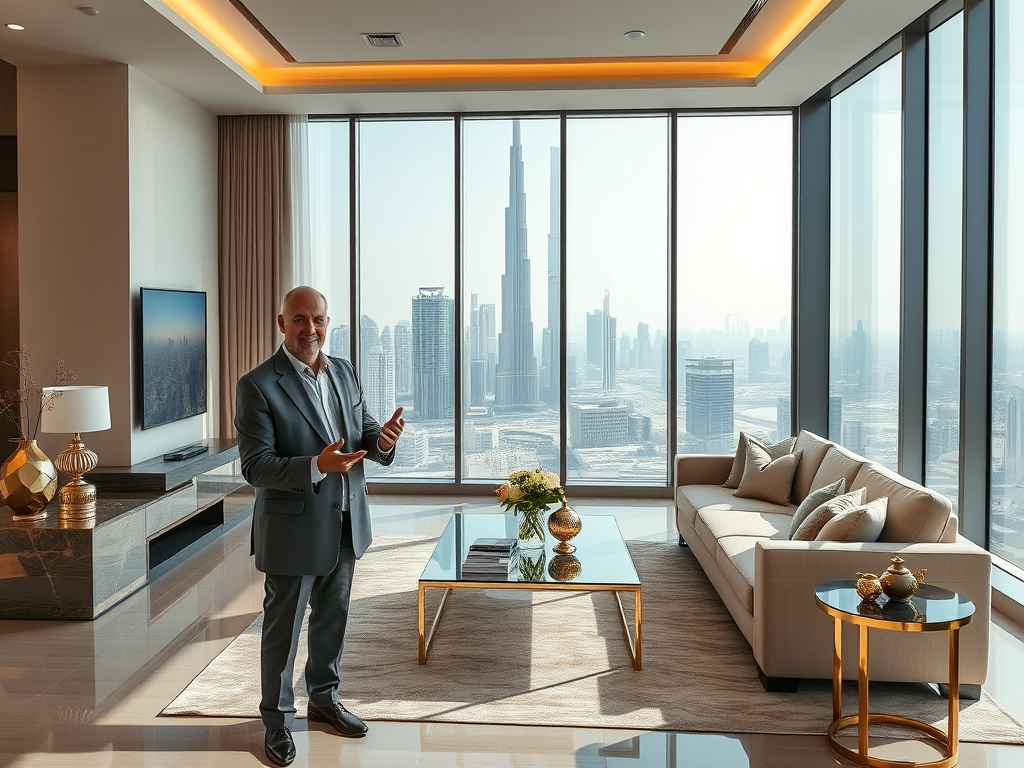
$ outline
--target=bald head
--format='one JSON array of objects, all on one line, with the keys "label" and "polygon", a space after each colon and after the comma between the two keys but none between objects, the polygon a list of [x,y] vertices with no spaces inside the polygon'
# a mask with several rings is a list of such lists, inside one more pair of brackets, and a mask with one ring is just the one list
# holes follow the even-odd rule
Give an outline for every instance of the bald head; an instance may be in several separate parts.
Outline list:
[{"label": "bald head", "polygon": [[281,312],[278,317],[279,330],[285,335],[285,346],[293,356],[307,365],[315,372],[319,369],[320,353],[326,338],[326,333],[330,320],[327,314],[327,301],[321,293],[308,286],[300,286],[289,291],[283,298]]},{"label": "bald head", "polygon": [[307,286],[297,286],[286,293],[282,299],[280,313],[285,315],[285,310],[290,299],[295,296],[300,295],[306,296],[310,294],[317,296],[323,305],[323,313],[327,314],[327,301],[323,294],[311,287]]}]

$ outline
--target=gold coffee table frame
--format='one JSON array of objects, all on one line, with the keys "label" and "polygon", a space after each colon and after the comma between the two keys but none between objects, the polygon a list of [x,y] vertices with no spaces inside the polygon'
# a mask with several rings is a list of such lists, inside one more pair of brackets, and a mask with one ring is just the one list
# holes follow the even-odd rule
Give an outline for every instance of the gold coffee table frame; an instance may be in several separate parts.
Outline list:
[{"label": "gold coffee table frame", "polygon": [[[958,763],[959,664],[959,630],[971,622],[973,614],[961,619],[937,622],[902,622],[850,613],[827,604],[816,595],[816,602],[819,608],[834,619],[833,692],[833,720],[827,732],[830,748],[834,756],[868,768],[950,768]],[[944,732],[930,724],[902,716],[870,713],[868,694],[868,628],[908,632],[949,631],[949,668],[948,731]],[[916,763],[905,761],[891,761],[869,755],[869,727],[871,723],[897,725],[912,728],[935,740],[943,749],[944,757],[936,761]],[[842,716],[842,626],[844,622],[859,626],[858,708],[855,715]],[[858,726],[858,748],[855,752],[838,741],[837,732],[852,725]]]},{"label": "gold coffee table frame", "polygon": [[[642,670],[642,588],[614,518],[610,516],[582,516],[584,532],[597,531],[609,538],[604,540],[622,545],[622,557],[631,573],[617,578],[631,578],[629,582],[594,583],[583,579],[579,581],[540,581],[536,582],[518,581],[478,581],[443,578],[420,578],[418,585],[418,607],[417,620],[419,665],[425,664],[430,647],[449,599],[456,589],[466,589],[583,592],[611,592],[615,594],[619,614],[634,670]],[[445,590],[428,631],[425,619],[425,599],[427,590]],[[620,593],[633,593],[635,600],[632,633]],[[455,518],[480,517],[469,513],[455,514],[449,525],[456,525]],[[457,558],[464,557],[460,546],[456,544]],[[558,542],[551,540],[546,543],[545,551]],[[444,533],[435,548],[440,548],[444,539]],[[486,515],[483,517],[500,519],[500,516]]]},{"label": "gold coffee table frame", "polygon": [[[642,670],[642,599],[640,586],[575,584],[571,582],[563,583],[533,582],[466,582],[444,581],[420,581],[418,591],[418,622],[419,664],[425,664],[429,648],[448,600],[454,589],[513,589],[535,591],[614,592],[622,624],[634,669]],[[444,593],[428,634],[425,625],[425,594],[427,589],[445,589]],[[632,633],[619,592],[631,592],[635,595],[634,629]]]}]

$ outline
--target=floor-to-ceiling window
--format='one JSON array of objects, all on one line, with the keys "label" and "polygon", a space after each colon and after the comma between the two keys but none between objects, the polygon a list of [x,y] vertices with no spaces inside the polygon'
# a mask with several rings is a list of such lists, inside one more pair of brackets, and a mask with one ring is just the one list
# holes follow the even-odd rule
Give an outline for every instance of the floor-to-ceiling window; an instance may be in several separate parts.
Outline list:
[{"label": "floor-to-ceiling window", "polygon": [[925,485],[945,495],[957,506],[959,481],[960,370],[963,206],[963,133],[964,107],[963,14],[958,14],[931,32],[928,39],[928,195],[927,266],[927,361],[925,472]]},{"label": "floor-to-ceiling window", "polygon": [[791,433],[790,397],[792,284],[792,115],[763,114],[746,116],[679,116],[677,121],[678,157],[677,208],[677,317],[678,452],[683,453],[724,453],[734,450],[740,430],[772,442]]},{"label": "floor-to-ceiling window", "polygon": [[560,236],[560,121],[557,117],[530,119],[466,119],[462,125],[463,368],[463,476],[466,480],[503,478],[516,469],[541,467],[557,472],[560,466],[559,398]]},{"label": "floor-to-ceiling window", "polygon": [[307,269],[301,267],[295,281],[317,287],[327,300],[330,322],[326,347],[330,355],[350,359],[350,214],[350,162],[349,157],[350,123],[346,120],[309,123],[307,133],[308,161],[306,203],[308,207],[310,264]]},{"label": "floor-to-ceiling window", "polygon": [[667,482],[667,387],[663,346],[667,326],[668,224],[668,115],[653,116],[569,117],[566,142],[566,189],[567,287],[566,308],[568,419],[567,477],[569,481]]},{"label": "floor-to-ceiling window", "polygon": [[455,347],[454,120],[434,119],[360,121],[358,125],[359,265],[359,368],[366,411],[383,423],[401,405],[407,426],[392,467],[383,469],[369,464],[367,474],[424,478],[455,478]]},{"label": "floor-to-ceiling window", "polygon": [[899,427],[900,283],[901,245],[901,55],[897,55],[834,97],[831,104],[831,225],[829,351],[829,437],[858,453],[893,469],[897,466]]},{"label": "floor-to-ceiling window", "polygon": [[993,245],[992,316],[992,449],[990,541],[992,551],[1018,566],[1024,567],[1024,303],[1020,298],[1024,285],[1024,6],[1016,0],[995,0],[994,79]]},{"label": "floor-to-ceiling window", "polygon": [[[332,316],[328,352],[356,358],[367,412],[382,422],[401,406],[408,425],[392,468],[367,467],[376,479],[494,481],[521,467],[561,469],[563,483],[665,486],[670,481],[670,425],[675,421],[679,451],[731,450],[739,428],[768,439],[790,432],[789,370],[792,263],[792,113],[693,114],[660,113],[357,118],[310,121],[308,178],[311,264],[300,263],[301,277],[326,292]],[[726,433],[720,446],[688,426],[687,397],[716,412],[720,394],[710,381],[708,360],[728,362]],[[679,244],[678,281],[670,285],[673,216]],[[669,329],[679,333],[679,366],[669,371]],[[677,411],[670,414],[669,387],[678,385]],[[670,190],[673,156],[678,159],[678,187]],[[677,292],[678,317],[669,317],[671,292]]]}]

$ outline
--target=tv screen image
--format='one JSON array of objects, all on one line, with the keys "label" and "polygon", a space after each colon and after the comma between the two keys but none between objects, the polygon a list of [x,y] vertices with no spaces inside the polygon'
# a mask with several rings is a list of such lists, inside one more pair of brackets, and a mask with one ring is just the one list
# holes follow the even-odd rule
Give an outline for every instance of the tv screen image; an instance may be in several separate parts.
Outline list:
[{"label": "tv screen image", "polygon": [[142,288],[141,292],[142,430],[204,413],[207,409],[206,293],[202,292]]}]

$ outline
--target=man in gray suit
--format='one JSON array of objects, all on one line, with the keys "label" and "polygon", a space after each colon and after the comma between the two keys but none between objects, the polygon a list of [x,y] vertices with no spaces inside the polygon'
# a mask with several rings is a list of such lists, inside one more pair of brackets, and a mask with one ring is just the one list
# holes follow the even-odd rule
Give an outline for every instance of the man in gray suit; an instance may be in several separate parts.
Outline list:
[{"label": "man in gray suit", "polygon": [[244,478],[257,489],[251,539],[257,569],[265,573],[264,618],[261,649],[262,718],[266,728],[265,748],[268,758],[277,765],[289,765],[296,754],[290,731],[295,713],[292,678],[299,633],[307,604],[311,607],[308,631],[308,660],[304,671],[309,695],[308,719],[331,724],[343,736],[363,736],[367,726],[338,701],[339,670],[355,561],[367,550],[372,538],[362,459],[390,464],[404,425],[400,407],[382,427],[365,411],[361,387],[350,362],[321,353],[329,323],[325,297],[310,287],[298,287],[286,294],[277,321],[285,342],[272,357],[241,378],[237,384],[235,421]]}]

